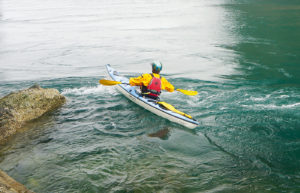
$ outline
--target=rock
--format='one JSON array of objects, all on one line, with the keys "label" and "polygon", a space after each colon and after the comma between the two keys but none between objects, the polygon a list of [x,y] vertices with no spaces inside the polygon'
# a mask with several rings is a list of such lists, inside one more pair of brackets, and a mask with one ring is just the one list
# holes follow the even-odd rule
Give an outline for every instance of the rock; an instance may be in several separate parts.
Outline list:
[{"label": "rock", "polygon": [[64,96],[61,95],[57,89],[43,89],[38,85],[34,85],[27,89],[18,92],[14,92],[0,99],[0,142],[4,141],[10,136],[16,133],[18,128],[22,127],[22,125],[29,121],[37,118],[48,112],[56,109],[66,102],[66,100]]},{"label": "rock", "polygon": [[23,185],[17,182],[12,178],[9,176],[4,172],[0,170],[0,193],[4,192],[7,193],[33,193],[33,192],[29,190]]},{"label": "rock", "polygon": [[41,87],[37,84],[35,84],[28,89],[41,89]]},{"label": "rock", "polygon": [[154,133],[148,134],[149,137],[157,137],[164,140],[167,139],[168,139],[170,130],[169,128],[165,128],[163,129],[162,129]]}]

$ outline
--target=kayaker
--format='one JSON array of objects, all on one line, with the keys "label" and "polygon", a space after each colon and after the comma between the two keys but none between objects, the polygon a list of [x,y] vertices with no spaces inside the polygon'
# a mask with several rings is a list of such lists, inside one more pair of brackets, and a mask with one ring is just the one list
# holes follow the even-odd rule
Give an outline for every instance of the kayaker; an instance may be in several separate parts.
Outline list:
[{"label": "kayaker", "polygon": [[131,86],[140,86],[141,90],[141,94],[146,97],[148,97],[157,100],[159,99],[159,95],[161,94],[161,90],[166,90],[170,92],[174,92],[174,86],[170,83],[163,77],[159,75],[162,69],[162,63],[159,61],[155,61],[151,63],[152,69],[152,73],[150,74],[142,74],[142,75],[138,77],[134,77],[130,78],[129,82]]}]

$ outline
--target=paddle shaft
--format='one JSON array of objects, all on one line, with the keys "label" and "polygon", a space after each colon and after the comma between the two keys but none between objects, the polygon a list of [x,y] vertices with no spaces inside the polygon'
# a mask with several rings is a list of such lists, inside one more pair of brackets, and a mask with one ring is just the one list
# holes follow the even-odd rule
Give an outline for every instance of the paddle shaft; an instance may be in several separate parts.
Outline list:
[{"label": "paddle shaft", "polygon": [[[115,81],[103,79],[99,80],[99,83],[103,85],[109,86],[113,86],[119,84],[125,84],[129,85],[131,84],[122,82],[118,81]],[[180,89],[176,89],[176,91],[180,92],[186,95],[192,95],[190,96],[197,95],[197,91],[192,91]]]}]

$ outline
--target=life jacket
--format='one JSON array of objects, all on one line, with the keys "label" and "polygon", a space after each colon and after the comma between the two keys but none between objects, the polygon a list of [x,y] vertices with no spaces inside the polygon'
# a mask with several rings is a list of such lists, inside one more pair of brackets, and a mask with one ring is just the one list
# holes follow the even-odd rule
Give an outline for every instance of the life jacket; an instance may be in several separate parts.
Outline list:
[{"label": "life jacket", "polygon": [[147,87],[147,91],[148,91],[150,96],[157,97],[160,95],[161,91],[161,79],[156,77],[151,73],[152,78],[148,86]]}]

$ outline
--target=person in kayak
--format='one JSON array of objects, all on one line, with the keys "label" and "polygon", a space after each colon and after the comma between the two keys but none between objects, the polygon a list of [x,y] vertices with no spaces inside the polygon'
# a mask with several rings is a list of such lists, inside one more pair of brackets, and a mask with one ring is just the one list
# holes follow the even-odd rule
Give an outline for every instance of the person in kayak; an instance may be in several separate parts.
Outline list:
[{"label": "person in kayak", "polygon": [[152,73],[150,74],[142,74],[142,75],[138,77],[134,77],[130,78],[129,83],[132,86],[140,86],[141,90],[141,94],[146,97],[151,98],[157,100],[159,100],[159,95],[161,94],[161,90],[166,90],[170,92],[174,92],[174,86],[170,83],[163,77],[159,75],[159,74],[162,69],[162,63],[158,61],[155,61],[151,63],[152,69]]}]

